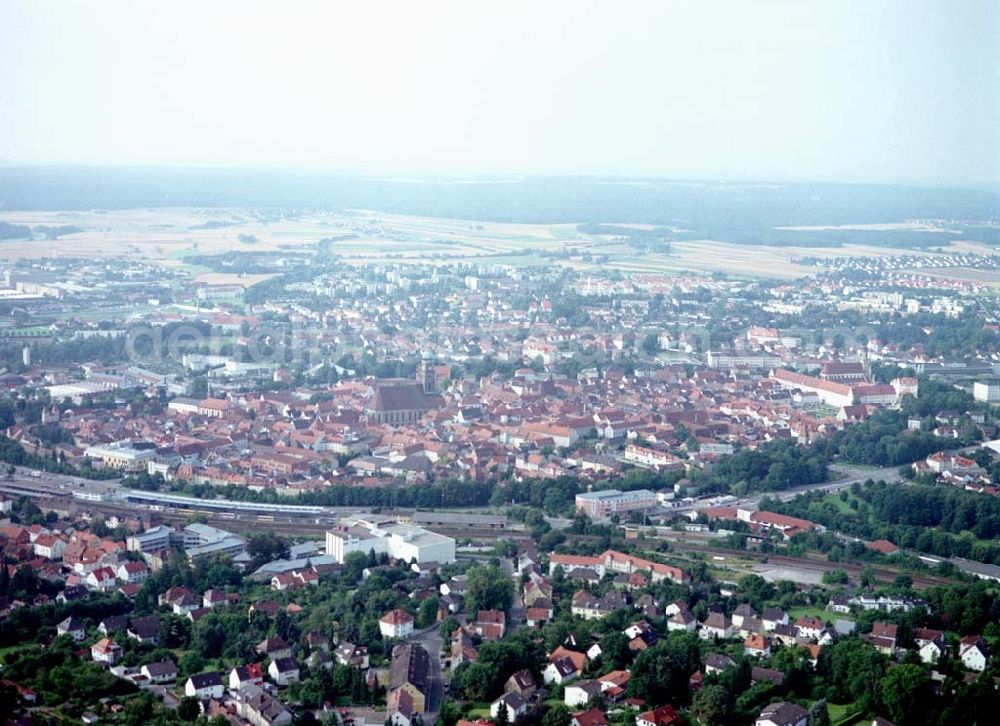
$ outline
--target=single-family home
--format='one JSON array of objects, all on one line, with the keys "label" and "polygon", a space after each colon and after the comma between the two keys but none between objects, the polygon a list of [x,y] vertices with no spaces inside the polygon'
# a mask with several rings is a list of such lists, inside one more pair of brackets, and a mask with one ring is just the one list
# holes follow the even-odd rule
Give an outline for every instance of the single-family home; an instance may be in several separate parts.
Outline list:
[{"label": "single-family home", "polygon": [[760,713],[755,722],[755,726],[806,726],[808,722],[808,712],[800,706],[787,702],[777,702],[769,705]]},{"label": "single-family home", "polygon": [[599,681],[591,679],[575,681],[565,686],[564,693],[564,701],[565,705],[571,708],[579,708],[584,706],[594,698],[601,696],[603,688]]},{"label": "single-family home", "polygon": [[300,670],[298,664],[293,658],[287,657],[273,659],[268,668],[268,673],[273,681],[278,685],[283,687],[299,681],[300,677]]},{"label": "single-family home", "polygon": [[988,664],[989,656],[986,644],[982,637],[978,635],[970,635],[962,638],[959,647],[959,656],[963,664],[967,669],[980,672],[984,671]]},{"label": "single-family home", "polygon": [[140,670],[141,674],[148,679],[149,683],[156,684],[163,684],[172,683],[176,680],[178,673],[176,664],[171,660],[166,660],[159,662],[143,665]]},{"label": "single-family home", "polygon": [[380,632],[383,638],[391,639],[396,638],[404,638],[412,634],[414,627],[414,617],[400,608],[396,608],[382,616],[379,620],[379,626]]},{"label": "single-family home", "polygon": [[185,683],[184,692],[186,696],[195,698],[204,699],[210,698],[219,699],[224,695],[225,689],[220,673],[214,671],[197,674],[189,677]]},{"label": "single-family home", "polygon": [[498,718],[502,708],[506,711],[506,717],[507,723],[512,723],[527,712],[528,708],[528,702],[518,692],[507,692],[491,703],[490,710],[491,716],[494,720]]}]

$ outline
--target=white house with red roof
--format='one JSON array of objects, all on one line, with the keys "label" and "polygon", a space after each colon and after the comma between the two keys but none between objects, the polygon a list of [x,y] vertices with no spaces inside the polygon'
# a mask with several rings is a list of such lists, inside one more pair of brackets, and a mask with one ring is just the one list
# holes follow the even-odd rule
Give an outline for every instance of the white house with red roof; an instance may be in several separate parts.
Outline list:
[{"label": "white house with red roof", "polygon": [[115,572],[111,567],[104,566],[95,569],[88,573],[83,583],[89,588],[107,592],[114,590],[117,585],[117,577]]},{"label": "white house with red roof", "polygon": [[406,637],[412,633],[414,628],[414,617],[401,608],[397,608],[382,616],[379,620],[379,626],[381,635],[385,638],[402,638]]},{"label": "white house with red roof", "polygon": [[93,661],[111,666],[115,664],[119,658],[122,650],[120,646],[106,636],[95,643],[91,647],[91,656]]},{"label": "white house with red roof", "polygon": [[62,560],[63,552],[66,546],[66,541],[60,537],[52,534],[41,534],[33,541],[33,546],[34,554],[39,557],[44,557],[53,560]]},{"label": "white house with red roof", "polygon": [[133,583],[137,584],[146,580],[148,576],[148,568],[144,562],[128,561],[119,565],[116,574],[118,579],[126,583]]},{"label": "white house with red roof", "polygon": [[636,716],[635,720],[636,726],[669,726],[678,720],[678,716],[676,711],[671,705],[667,704],[651,710],[643,712]]}]

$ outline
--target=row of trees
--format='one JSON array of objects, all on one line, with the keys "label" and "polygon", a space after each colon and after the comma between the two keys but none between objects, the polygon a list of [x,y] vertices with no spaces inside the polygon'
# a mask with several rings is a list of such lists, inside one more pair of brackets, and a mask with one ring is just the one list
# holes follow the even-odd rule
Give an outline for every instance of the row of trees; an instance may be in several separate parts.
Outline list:
[{"label": "row of trees", "polygon": [[761,503],[762,509],[809,519],[832,529],[868,540],[887,538],[898,546],[944,557],[958,556],[983,562],[1000,564],[1000,545],[996,540],[1000,532],[1000,502],[995,498],[947,486],[920,484],[901,486],[878,482],[866,487],[852,486],[852,493],[860,503],[856,510],[844,511],[820,493],[805,495],[788,502],[767,499]]}]

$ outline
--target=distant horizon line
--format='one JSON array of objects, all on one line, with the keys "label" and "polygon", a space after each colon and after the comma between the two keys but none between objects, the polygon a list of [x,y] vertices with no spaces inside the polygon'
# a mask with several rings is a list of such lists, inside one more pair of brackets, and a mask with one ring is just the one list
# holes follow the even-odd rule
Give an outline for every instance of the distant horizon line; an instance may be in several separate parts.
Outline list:
[{"label": "distant horizon line", "polygon": [[210,172],[289,173],[363,178],[391,183],[430,183],[441,181],[469,179],[493,183],[515,183],[528,179],[555,179],[645,181],[662,181],[682,184],[759,185],[797,185],[816,184],[960,188],[1000,188],[1000,180],[975,180],[895,178],[872,178],[841,176],[816,176],[713,174],[706,172],[663,172],[641,171],[632,172],[610,171],[536,171],[484,170],[474,171],[367,169],[330,166],[280,164],[238,164],[216,163],[204,164],[190,163],[176,164],[147,162],[143,163],[94,162],[0,161],[0,171],[15,170],[150,172]]}]

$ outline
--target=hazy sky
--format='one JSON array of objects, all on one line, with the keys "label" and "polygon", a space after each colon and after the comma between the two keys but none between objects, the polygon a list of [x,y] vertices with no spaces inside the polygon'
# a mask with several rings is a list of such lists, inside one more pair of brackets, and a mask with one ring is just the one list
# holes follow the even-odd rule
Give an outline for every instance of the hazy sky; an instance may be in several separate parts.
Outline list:
[{"label": "hazy sky", "polygon": [[486,1],[225,2],[218,0],[149,2],[0,0],[0,162],[316,166],[370,172],[549,172],[960,181],[1000,181],[1000,2],[954,0],[712,1]]}]

